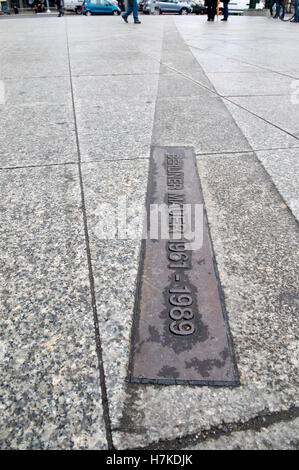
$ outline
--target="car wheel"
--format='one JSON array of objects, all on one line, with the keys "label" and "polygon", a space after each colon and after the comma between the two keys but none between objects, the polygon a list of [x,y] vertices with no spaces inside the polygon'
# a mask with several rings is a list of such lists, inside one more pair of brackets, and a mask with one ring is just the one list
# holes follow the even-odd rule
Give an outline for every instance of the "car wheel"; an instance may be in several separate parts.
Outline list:
[{"label": "car wheel", "polygon": [[112,14],[114,15],[112,16],[117,16],[121,13],[116,10],[114,10]]},{"label": "car wheel", "polygon": [[186,8],[182,8],[179,13],[181,15],[187,15],[188,14],[188,10]]},{"label": "car wheel", "polygon": [[162,15],[163,13],[161,9],[159,9],[159,14]]},{"label": "car wheel", "polygon": [[75,11],[75,12],[77,15],[81,15],[82,13],[82,8],[81,7],[77,7]]},{"label": "car wheel", "polygon": [[85,13],[86,16],[91,16],[92,15],[91,11],[86,11],[86,15]]}]

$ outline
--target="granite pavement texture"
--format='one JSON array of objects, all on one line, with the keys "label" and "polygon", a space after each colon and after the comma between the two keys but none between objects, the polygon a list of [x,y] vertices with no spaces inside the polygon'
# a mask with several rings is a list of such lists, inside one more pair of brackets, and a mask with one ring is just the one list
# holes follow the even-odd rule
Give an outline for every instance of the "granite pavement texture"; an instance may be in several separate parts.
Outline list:
[{"label": "granite pavement texture", "polygon": [[[227,23],[208,24],[205,17],[194,16],[140,16],[142,25],[126,24],[118,17],[0,18],[0,167],[1,209],[0,434],[0,449],[263,449],[298,449],[298,223],[299,81],[298,50],[292,35],[299,33],[297,25],[260,17],[231,17]],[[239,387],[138,385],[128,382],[128,366],[151,147],[156,146],[190,146],[194,148],[240,379]]]}]

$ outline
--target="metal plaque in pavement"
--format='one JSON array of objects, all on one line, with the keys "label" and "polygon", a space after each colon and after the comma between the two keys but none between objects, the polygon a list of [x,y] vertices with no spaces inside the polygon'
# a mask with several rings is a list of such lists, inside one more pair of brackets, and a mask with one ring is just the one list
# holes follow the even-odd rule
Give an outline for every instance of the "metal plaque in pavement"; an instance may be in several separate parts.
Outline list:
[{"label": "metal plaque in pavement", "polygon": [[226,313],[211,242],[204,203],[193,149],[182,147],[153,147],[151,156],[147,198],[146,238],[142,241],[142,247],[135,306],[129,370],[130,381],[137,383],[235,386],[239,384],[238,375],[234,359]]}]

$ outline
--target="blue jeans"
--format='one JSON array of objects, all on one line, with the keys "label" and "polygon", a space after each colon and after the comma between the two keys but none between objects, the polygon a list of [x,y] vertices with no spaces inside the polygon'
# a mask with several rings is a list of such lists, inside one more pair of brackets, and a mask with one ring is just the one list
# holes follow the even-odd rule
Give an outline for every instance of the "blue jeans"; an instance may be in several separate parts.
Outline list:
[{"label": "blue jeans", "polygon": [[295,15],[294,20],[298,22],[299,22],[299,0],[295,0]]},{"label": "blue jeans", "polygon": [[278,18],[280,12],[280,8],[282,8],[282,13],[281,18],[283,18],[285,14],[286,8],[279,3],[278,1],[276,4],[276,13],[274,18]]},{"label": "blue jeans", "polygon": [[126,18],[133,12],[134,21],[138,21],[138,5],[137,0],[129,0],[128,4],[128,8],[126,12],[122,15],[125,19]]}]

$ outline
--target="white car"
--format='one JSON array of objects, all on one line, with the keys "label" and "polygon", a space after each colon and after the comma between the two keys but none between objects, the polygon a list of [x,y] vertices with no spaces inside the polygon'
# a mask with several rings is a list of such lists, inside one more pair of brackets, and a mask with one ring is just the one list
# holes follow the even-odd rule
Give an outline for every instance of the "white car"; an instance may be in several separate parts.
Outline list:
[{"label": "white car", "polygon": [[81,14],[82,12],[82,5],[84,0],[65,0],[65,4],[64,7],[66,11],[73,11],[77,14]]},{"label": "white car", "polygon": [[[228,7],[229,13],[238,14],[242,14],[245,10],[249,9],[250,0],[232,0],[228,3]],[[256,4],[256,9],[262,9],[266,6],[263,0],[258,0]],[[221,6],[221,2],[220,7],[222,10]]]}]

